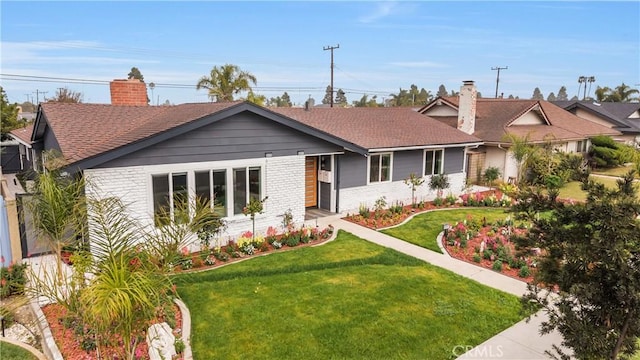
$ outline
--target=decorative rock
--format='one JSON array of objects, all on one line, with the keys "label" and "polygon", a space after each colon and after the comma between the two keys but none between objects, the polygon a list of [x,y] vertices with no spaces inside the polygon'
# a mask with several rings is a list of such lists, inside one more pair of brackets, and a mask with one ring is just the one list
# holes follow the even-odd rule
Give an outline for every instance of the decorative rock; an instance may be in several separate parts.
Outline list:
[{"label": "decorative rock", "polygon": [[175,338],[169,325],[165,322],[157,324],[154,324],[149,327],[146,340],[149,348],[149,355],[151,360],[162,360],[171,359],[176,353],[174,344],[175,342]]},{"label": "decorative rock", "polygon": [[485,246],[485,241],[483,240],[480,244],[480,249],[479,251],[481,255],[484,252],[485,248],[486,244]]}]

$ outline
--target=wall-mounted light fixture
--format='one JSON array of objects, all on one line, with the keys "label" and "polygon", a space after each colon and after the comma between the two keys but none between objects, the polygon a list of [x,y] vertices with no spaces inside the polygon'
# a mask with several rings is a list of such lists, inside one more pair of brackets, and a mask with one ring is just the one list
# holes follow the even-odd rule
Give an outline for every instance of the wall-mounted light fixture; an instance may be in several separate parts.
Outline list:
[{"label": "wall-mounted light fixture", "polygon": [[304,155],[305,154],[303,150],[299,150],[298,152],[297,150],[297,155]]}]

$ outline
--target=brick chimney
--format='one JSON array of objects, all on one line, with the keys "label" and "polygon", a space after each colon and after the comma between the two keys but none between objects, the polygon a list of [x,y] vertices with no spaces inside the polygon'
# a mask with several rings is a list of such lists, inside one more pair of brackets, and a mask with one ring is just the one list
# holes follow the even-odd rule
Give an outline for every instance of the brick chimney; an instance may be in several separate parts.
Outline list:
[{"label": "brick chimney", "polygon": [[116,79],[110,82],[111,105],[146,106],[148,106],[146,85],[142,80],[131,78],[129,79]]},{"label": "brick chimney", "polygon": [[476,108],[477,90],[473,81],[463,81],[463,84],[460,89],[459,95],[458,118],[458,129],[468,134],[473,134],[475,130]]}]

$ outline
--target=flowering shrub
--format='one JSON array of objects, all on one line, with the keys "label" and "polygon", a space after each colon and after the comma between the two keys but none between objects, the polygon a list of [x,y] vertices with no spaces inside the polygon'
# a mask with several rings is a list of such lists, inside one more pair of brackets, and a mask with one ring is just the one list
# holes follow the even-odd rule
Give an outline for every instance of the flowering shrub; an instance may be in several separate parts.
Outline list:
[{"label": "flowering shrub", "polygon": [[26,273],[25,275],[27,264],[23,263],[21,264],[10,264],[9,267],[4,267],[0,268],[0,297],[6,297],[15,294],[20,294],[24,293],[24,287],[26,280]]},{"label": "flowering shrub", "polygon": [[476,192],[472,194],[467,193],[460,196],[463,206],[469,206],[478,207],[482,206],[495,207],[505,207],[509,206],[513,203],[513,199],[507,195],[502,193],[493,193],[487,194],[480,192]]}]

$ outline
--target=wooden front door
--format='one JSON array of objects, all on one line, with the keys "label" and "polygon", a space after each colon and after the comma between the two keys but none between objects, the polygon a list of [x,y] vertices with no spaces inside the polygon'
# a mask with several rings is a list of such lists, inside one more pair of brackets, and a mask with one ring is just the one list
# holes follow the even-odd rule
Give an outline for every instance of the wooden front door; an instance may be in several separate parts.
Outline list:
[{"label": "wooden front door", "polygon": [[305,207],[317,207],[317,193],[318,195],[317,186],[318,182],[317,175],[317,165],[318,157],[307,157],[305,160]]}]

